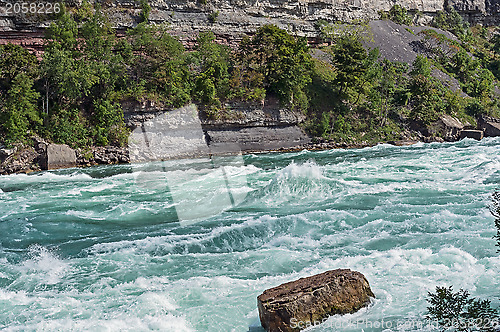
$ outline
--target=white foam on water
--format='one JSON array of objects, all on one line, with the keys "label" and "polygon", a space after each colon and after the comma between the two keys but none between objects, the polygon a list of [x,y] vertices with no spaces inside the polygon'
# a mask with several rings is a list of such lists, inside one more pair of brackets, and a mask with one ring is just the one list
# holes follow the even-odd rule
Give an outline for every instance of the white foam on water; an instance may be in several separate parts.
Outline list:
[{"label": "white foam on water", "polygon": [[64,276],[70,271],[70,264],[57,257],[55,254],[44,247],[39,245],[32,245],[29,249],[29,254],[30,258],[22,263],[18,268],[24,277],[35,278],[39,282],[43,284],[51,285],[59,283]]},{"label": "white foam on water", "polygon": [[70,209],[63,213],[66,214],[64,215],[76,217],[80,219],[89,220],[105,220],[105,216],[99,216],[95,211],[89,210],[82,211]]},{"label": "white foam on water", "polygon": [[101,192],[103,191],[112,189],[116,187],[116,184],[110,183],[100,183],[102,184],[93,185],[81,188],[79,188],[80,190],[80,192],[89,192],[94,193]]},{"label": "white foam on water", "polygon": [[37,183],[48,182],[83,181],[92,180],[91,176],[82,172],[79,170],[69,174],[59,174],[52,172],[43,172],[35,174],[14,174],[1,176],[0,179],[3,181],[15,183]]},{"label": "white foam on water", "polygon": [[[440,285],[466,289],[474,296],[491,299],[497,305],[500,285],[500,259],[495,252],[493,220],[486,207],[500,167],[497,140],[488,139],[480,142],[468,141],[443,145],[425,144],[408,147],[381,146],[353,151],[303,152],[301,158],[320,156],[317,162],[311,161],[289,163],[288,155],[263,156],[282,165],[275,169],[227,166],[236,178],[251,174],[252,182],[236,187],[243,193],[253,191],[242,206],[199,224],[186,227],[168,224],[149,227],[117,228],[106,225],[113,233],[93,234],[88,240],[82,232],[82,240],[97,243],[63,257],[45,247],[33,246],[19,264],[0,259],[0,302],[0,326],[8,325],[6,330],[110,330],[143,331],[151,330],[216,332],[225,331],[247,331],[259,325],[255,298],[264,290],[289,281],[337,268],[348,268],[362,272],[368,279],[376,297],[371,306],[352,315],[331,317],[328,322],[332,324],[361,319],[422,320],[425,313],[427,292]],[[79,190],[74,198],[47,200],[45,204],[68,204],[70,214],[83,220],[136,218],[138,224],[142,215],[158,213],[173,205],[164,200],[165,189],[136,189],[134,178],[139,172],[90,180],[79,175],[62,175],[53,190],[48,185],[38,186],[30,194],[9,193],[15,203],[7,202],[15,212],[3,218],[0,226],[27,227],[25,219],[31,216],[29,199],[35,195],[43,201],[46,190],[53,194],[64,186],[64,191]],[[35,218],[29,228],[44,234],[44,243],[50,242],[50,232],[58,232],[56,214],[50,224],[42,224]],[[208,185],[215,179],[208,175],[188,188],[192,193],[201,185]],[[0,177],[1,183],[12,184],[11,180],[32,181],[25,176]],[[202,174],[183,160],[184,170],[177,174]],[[323,325],[309,331],[361,331],[357,329],[333,329]],[[421,331],[426,329],[398,327],[386,331]],[[1,254],[15,256],[16,246],[5,242],[13,247]],[[76,220],[75,235],[86,224]],[[36,215],[43,215],[47,208],[40,204]],[[160,179],[166,179],[167,172],[157,172]],[[93,209],[99,198],[100,209]],[[139,199],[141,194],[153,201]],[[60,248],[71,246],[66,241]],[[381,330],[366,328],[365,332]]]},{"label": "white foam on water", "polygon": [[322,168],[313,161],[308,161],[300,165],[294,162],[293,162],[278,172],[276,179],[302,178],[319,179],[323,178],[323,172]]},{"label": "white foam on water", "polygon": [[147,315],[140,317],[122,315],[117,318],[94,318],[78,320],[69,318],[63,319],[54,319],[29,321],[23,324],[15,325],[2,329],[5,331],[126,331],[135,332],[157,330],[164,331],[187,332],[193,332],[195,331],[186,320],[185,318],[170,314],[164,314],[162,315]]},{"label": "white foam on water", "polygon": [[[247,218],[241,222],[215,227],[206,232],[200,233],[191,233],[179,235],[172,234],[165,236],[145,237],[147,238],[136,240],[125,240],[108,243],[101,243],[93,245],[88,251],[94,254],[104,254],[108,253],[119,252],[138,255],[140,258],[144,253],[155,252],[159,248],[167,251],[175,247],[181,247],[196,246],[203,247],[207,244],[211,244],[213,240],[231,232],[242,232],[247,229],[263,225],[272,225],[278,218],[266,215],[256,218]],[[253,239],[247,238],[251,241]]]}]

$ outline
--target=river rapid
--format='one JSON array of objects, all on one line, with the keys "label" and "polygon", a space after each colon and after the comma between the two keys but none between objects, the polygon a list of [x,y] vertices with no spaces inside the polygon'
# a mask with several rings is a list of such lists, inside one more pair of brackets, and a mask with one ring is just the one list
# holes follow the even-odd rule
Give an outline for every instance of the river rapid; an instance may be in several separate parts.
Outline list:
[{"label": "river rapid", "polygon": [[[338,268],[347,268],[361,272],[366,276],[376,297],[370,306],[354,314],[334,317],[309,331],[419,331],[436,329],[424,320],[427,292],[448,285],[468,290],[472,295],[491,299],[494,307],[500,305],[500,254],[496,252],[493,219],[488,208],[493,193],[500,183],[500,138],[489,138],[478,142],[468,139],[454,143],[420,143],[406,148],[383,145],[362,149],[245,155],[240,163],[228,162],[224,167],[233,181],[222,181],[213,164],[192,160],[167,161],[150,171],[157,163],[136,166],[124,165],[48,171],[35,174],[0,176],[0,328],[10,331],[211,331],[261,331],[255,298],[266,289],[289,281]],[[181,207],[195,213],[196,219],[180,220]],[[173,187],[164,184],[175,178],[186,180]],[[226,200],[228,183],[236,199]]]}]

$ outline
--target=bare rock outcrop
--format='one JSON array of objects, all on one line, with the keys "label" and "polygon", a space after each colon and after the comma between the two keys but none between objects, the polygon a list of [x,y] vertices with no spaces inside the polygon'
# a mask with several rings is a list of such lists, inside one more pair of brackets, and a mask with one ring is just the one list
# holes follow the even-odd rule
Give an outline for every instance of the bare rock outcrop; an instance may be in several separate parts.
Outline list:
[{"label": "bare rock outcrop", "polygon": [[500,119],[483,115],[478,118],[478,128],[484,131],[484,136],[489,137],[493,137],[500,136]]},{"label": "bare rock outcrop", "polygon": [[33,171],[40,170],[37,163],[39,155],[32,147],[24,147],[20,145],[8,149],[4,148],[0,149],[0,174],[2,175],[16,173],[29,173]]},{"label": "bare rock outcrop", "polygon": [[440,118],[429,126],[429,131],[431,136],[435,136],[442,137],[446,141],[457,141],[464,126],[459,119],[446,114],[439,117]]},{"label": "bare rock outcrop", "polygon": [[[266,0],[212,0],[208,1],[188,0],[151,0],[147,2],[151,5],[150,21],[154,23],[166,23],[177,36],[188,44],[193,42],[199,31],[212,30],[221,41],[235,42],[235,37],[253,32],[263,24],[274,24],[298,35],[316,38],[317,34],[314,24],[317,20],[336,21],[351,21],[363,19],[378,20],[380,11],[387,11],[395,4],[405,7],[412,13],[419,13],[417,24],[427,24],[437,12],[443,10],[446,3],[454,7],[465,19],[473,24],[500,25],[500,5],[498,0],[400,0],[396,1],[390,0],[371,1],[367,0],[321,0],[307,1],[285,0],[280,1]],[[43,31],[50,23],[50,16],[8,11],[5,0],[0,0],[0,39],[0,43],[9,42],[20,44],[35,51],[39,54],[42,50],[42,41]],[[129,0],[116,0],[102,3],[114,26],[120,30],[135,26],[141,9],[139,1]],[[79,0],[65,2],[70,7],[83,2]],[[210,19],[213,12],[218,12],[216,20]]]},{"label": "bare rock outcrop", "polygon": [[75,167],[77,164],[77,159],[75,150],[71,149],[68,145],[60,144],[48,144],[45,149],[41,155],[40,160],[40,167],[45,170],[63,168]]},{"label": "bare rock outcrop", "polygon": [[305,327],[313,325],[332,315],[352,313],[369,304],[370,298],[374,297],[367,280],[361,273],[347,269],[337,269],[287,283],[264,291],[258,298],[259,315],[262,326],[269,332],[284,332],[299,331]]}]

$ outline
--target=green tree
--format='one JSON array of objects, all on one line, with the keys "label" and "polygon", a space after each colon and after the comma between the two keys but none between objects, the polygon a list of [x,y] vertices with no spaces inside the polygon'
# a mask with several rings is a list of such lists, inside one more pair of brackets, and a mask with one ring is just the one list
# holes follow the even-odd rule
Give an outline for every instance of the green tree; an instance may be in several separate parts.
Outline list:
[{"label": "green tree", "polygon": [[0,45],[0,89],[8,89],[16,76],[23,73],[32,79],[35,79],[38,75],[38,68],[39,64],[36,56],[20,46],[9,43],[4,45]]},{"label": "green tree", "polygon": [[420,75],[426,77],[430,77],[432,70],[431,63],[427,57],[421,55],[417,55],[417,56],[413,63],[412,64],[412,70],[410,71],[410,75],[413,76],[418,76]]},{"label": "green tree", "polygon": [[229,93],[229,85],[230,49],[226,46],[215,43],[215,35],[211,32],[201,32],[197,39],[195,58],[197,65],[197,69],[198,73],[195,82],[195,98],[206,104],[220,106],[220,100],[225,98]]},{"label": "green tree", "polygon": [[450,60],[450,71],[456,74],[460,81],[465,82],[469,79],[474,72],[480,65],[478,61],[473,59],[472,57],[468,55],[466,51],[463,49],[453,55]]},{"label": "green tree", "polygon": [[81,82],[84,82],[84,86],[88,87],[88,91],[86,90],[82,91],[85,96],[90,96],[90,99],[94,101],[100,98],[108,99],[114,91],[123,86],[126,75],[124,64],[120,53],[114,51],[116,43],[115,32],[112,28],[108,18],[104,14],[100,7],[96,5],[94,12],[88,16],[79,29],[81,55],[77,58],[79,67],[82,68],[80,75]]},{"label": "green tree", "polygon": [[78,31],[78,26],[71,13],[63,6],[61,10],[61,14],[56,21],[51,23],[46,31],[45,39],[48,43],[46,49],[56,48],[68,50],[78,53],[77,43]]},{"label": "green tree", "polygon": [[498,310],[491,307],[491,301],[471,298],[469,293],[461,288],[458,292],[453,292],[452,286],[448,287],[436,287],[436,293],[429,292],[427,301],[429,302],[426,318],[433,321],[437,321],[440,326],[445,329],[454,328],[458,331],[476,331],[495,332],[495,321],[499,320]]},{"label": "green tree", "polygon": [[407,67],[406,64],[395,62],[385,59],[380,63],[379,68],[378,79],[377,84],[368,91],[371,102],[372,108],[377,111],[377,115],[380,121],[380,126],[385,126],[387,123],[390,109],[396,102],[396,96],[398,85],[405,85],[401,79],[407,71]]},{"label": "green tree", "polygon": [[113,102],[108,99],[96,99],[93,106],[94,111],[93,117],[95,124],[95,131],[96,143],[100,145],[107,145],[111,143],[114,145],[121,145],[125,143],[127,138],[127,133],[123,121],[123,112],[120,104]]},{"label": "green tree", "polygon": [[260,28],[252,39],[242,46],[245,50],[248,57],[252,59],[252,63],[264,77],[264,85],[267,91],[272,94],[278,96],[283,104],[302,109],[306,109],[308,104],[308,99],[305,92],[305,88],[311,81],[311,77],[313,64],[305,38],[295,38],[284,30],[274,25],[265,25]]},{"label": "green tree", "polygon": [[479,98],[483,100],[488,99],[493,90],[494,86],[494,75],[487,69],[482,68],[475,71],[473,76],[469,78],[468,83],[466,86],[466,91],[470,96]]},{"label": "green tree", "polygon": [[191,75],[189,71],[189,65],[184,47],[179,41],[167,33],[165,26],[153,26],[142,23],[129,32],[130,48],[134,54],[129,54],[127,50],[128,45],[123,45],[124,53],[124,58],[131,58],[125,63],[129,63],[127,71],[131,73],[132,80],[129,83],[129,89],[138,92],[133,98],[140,99],[145,98],[149,92],[149,97],[156,98],[167,105],[178,107],[183,105],[190,101],[190,95],[192,86],[191,81]]},{"label": "green tree", "polygon": [[[74,16],[65,10],[56,21],[52,23],[47,32],[47,46],[41,66],[44,79],[45,96],[44,101],[47,117],[52,123],[47,123],[48,134],[57,141],[73,145],[77,142],[81,143],[86,141],[80,137],[85,133],[93,137],[88,143],[106,144],[111,141],[118,142],[112,128],[117,128],[120,133],[124,131],[123,114],[118,114],[114,98],[120,95],[119,91],[126,88],[128,81],[124,55],[131,57],[131,50],[126,43],[116,41],[115,32],[106,16],[98,4],[92,5],[86,1]],[[90,124],[94,130],[83,131],[81,127]],[[76,134],[64,130],[63,126],[69,126]],[[67,117],[76,115],[77,124]],[[109,118],[111,112],[115,121],[111,124]],[[82,114],[78,109],[85,109]],[[53,132],[60,129],[61,133]],[[118,45],[119,49],[114,48]]]},{"label": "green tree", "polygon": [[[89,93],[89,82],[82,80],[82,76],[88,75],[86,71],[78,61],[81,56],[81,49],[78,43],[78,27],[72,15],[63,8],[63,12],[56,21],[52,22],[46,32],[45,38],[46,46],[41,65],[41,70],[44,83],[45,100],[51,100],[53,105],[73,102],[77,104],[80,100],[81,96]],[[49,104],[45,103],[46,113],[49,113]]]},{"label": "green tree", "polygon": [[407,9],[397,4],[394,4],[389,11],[388,15],[389,19],[399,24],[410,25],[412,24],[413,19],[408,14]]},{"label": "green tree", "polygon": [[20,73],[14,77],[6,96],[5,105],[1,115],[1,121],[4,132],[5,131],[7,140],[10,142],[21,140],[27,137],[29,129],[33,134],[42,122],[37,109],[37,101],[40,96],[40,94],[34,90],[33,86],[34,82],[26,73]]},{"label": "green tree", "polygon": [[151,11],[151,7],[148,2],[147,0],[139,0],[140,5],[141,7],[141,11],[139,15],[139,23],[146,22],[146,24],[149,20],[149,16]]},{"label": "green tree", "polygon": [[458,12],[451,6],[447,5],[444,11],[439,11],[434,17],[432,23],[433,26],[441,29],[450,31],[462,41],[469,41],[472,36],[469,27],[469,23],[465,22]]},{"label": "green tree", "polygon": [[365,59],[367,58],[367,53],[360,40],[346,37],[341,37],[336,40],[333,49],[333,58],[334,64],[337,69],[337,75],[335,79],[335,83],[339,88],[339,95],[344,99],[348,99],[347,91],[348,87],[356,89],[362,85],[364,72],[367,70]]},{"label": "green tree", "polygon": [[410,72],[410,81],[408,87],[408,92],[410,96],[410,100],[409,100],[411,107],[410,118],[415,121],[419,121],[426,125],[438,119],[439,108],[441,100],[440,85],[431,75],[432,69],[430,61],[424,56],[418,55],[412,65],[412,69]]},{"label": "green tree", "polygon": [[94,144],[93,136],[91,131],[92,127],[88,122],[86,118],[82,112],[75,108],[61,108],[57,103],[52,110],[49,120],[47,123],[47,131],[46,136],[57,143],[67,144],[75,148]]}]

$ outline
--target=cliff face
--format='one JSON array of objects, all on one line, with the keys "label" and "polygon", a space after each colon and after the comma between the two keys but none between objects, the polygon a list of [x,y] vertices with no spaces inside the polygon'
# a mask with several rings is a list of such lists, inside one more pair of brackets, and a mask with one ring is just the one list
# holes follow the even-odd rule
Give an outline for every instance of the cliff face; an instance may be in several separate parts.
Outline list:
[{"label": "cliff face", "polygon": [[[172,28],[182,34],[200,30],[209,29],[221,35],[231,35],[254,31],[261,25],[271,23],[301,35],[312,37],[317,36],[313,25],[316,21],[322,19],[328,21],[351,21],[361,19],[379,19],[379,11],[387,11],[396,3],[406,8],[413,13],[419,12],[419,23],[428,23],[436,13],[444,8],[447,3],[455,8],[472,24],[480,23],[487,25],[495,25],[500,24],[500,0],[380,0],[376,1],[368,0],[150,0],[153,9],[150,16],[153,21],[160,22],[168,22]],[[120,17],[124,12],[117,9],[115,13],[116,20],[126,27],[134,23],[126,17]],[[128,8],[136,8],[137,4],[129,0],[119,1],[117,7]],[[219,12],[215,22],[210,22],[208,15],[213,12]]]},{"label": "cliff face", "polygon": [[[180,109],[169,110],[150,103],[124,102],[123,106],[126,125],[133,130],[132,141],[141,141],[144,135],[149,135],[148,143],[144,145],[151,151],[149,156],[141,161],[175,158],[182,156],[192,156],[208,154],[207,148],[221,153],[232,152],[226,149],[234,149],[245,152],[252,151],[277,150],[307,145],[312,140],[300,129],[299,124],[304,121],[305,117],[301,112],[287,109],[280,106],[278,101],[268,97],[263,104],[257,103],[228,103],[217,119],[208,118],[204,112],[198,110],[195,105],[190,105]],[[139,146],[136,150],[143,153],[146,148]],[[185,117],[180,121],[181,115]]]}]

